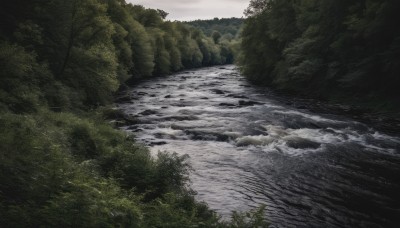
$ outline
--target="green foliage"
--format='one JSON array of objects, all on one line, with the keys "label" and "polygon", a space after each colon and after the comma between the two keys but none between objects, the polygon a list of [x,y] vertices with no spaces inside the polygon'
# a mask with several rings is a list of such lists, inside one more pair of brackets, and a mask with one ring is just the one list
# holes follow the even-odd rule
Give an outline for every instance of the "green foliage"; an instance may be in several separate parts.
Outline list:
[{"label": "green foliage", "polygon": [[68,191],[59,194],[52,199],[48,203],[40,212],[43,217],[43,225],[51,227],[110,227],[114,226],[121,227],[140,227],[142,217],[142,213],[138,198],[121,190],[115,183],[105,180],[100,181],[92,179],[85,180],[71,181],[68,187]]},{"label": "green foliage", "polygon": [[153,71],[155,66],[154,59],[155,59],[154,54],[149,36],[149,35],[143,26],[137,22],[132,23],[137,27],[132,29],[133,33],[131,34],[133,58],[133,67],[131,70],[134,76],[145,77],[152,76]]},{"label": "green foliage", "polygon": [[146,215],[147,218],[144,227],[204,227],[202,228],[211,227],[230,227],[229,225],[221,223],[215,213],[207,209],[207,207],[205,204],[197,203],[194,199],[193,195],[189,194],[178,195],[174,194],[166,194],[161,198],[153,201],[147,205],[148,210],[149,208],[150,213]]},{"label": "green foliage", "polygon": [[250,18],[246,20],[242,35],[241,49],[240,54],[238,58],[240,68],[244,75],[248,77],[249,79],[254,81],[266,83],[270,83],[271,81],[270,75],[266,73],[273,71],[275,64],[279,59],[279,52],[277,43],[272,39],[268,36],[264,36],[268,28],[263,26],[263,22],[267,20],[267,14],[263,14],[258,17]]},{"label": "green foliage", "polygon": [[51,76],[45,64],[40,64],[37,62],[35,53],[29,53],[21,46],[9,44],[8,42],[0,41],[0,102],[2,107],[1,109],[9,110],[17,112],[31,112],[37,110],[42,103],[40,90],[41,85],[45,84],[47,80],[51,80]]},{"label": "green foliage", "polygon": [[154,71],[154,75],[166,75],[170,73],[171,65],[170,59],[170,55],[166,48],[164,40],[164,33],[162,30],[156,29],[150,29],[148,30],[151,35],[152,39],[152,44],[155,55],[155,59],[154,60],[155,64]]},{"label": "green foliage", "polygon": [[[93,124],[70,115],[63,114],[59,115],[46,113],[29,117],[9,114],[1,116],[0,121],[1,128],[0,137],[2,143],[0,148],[2,161],[1,166],[1,177],[2,183],[0,192],[5,211],[2,218],[6,227],[56,226],[70,227],[83,226],[87,227],[108,226],[112,224],[129,224],[133,221],[139,222],[140,210],[136,199],[121,190],[111,180],[107,180],[95,174],[95,161],[88,160],[82,163],[71,154],[74,147],[75,131],[81,129],[72,125],[84,123],[88,127],[94,128]],[[22,214],[24,219],[20,220]]]},{"label": "green foliage", "polygon": [[242,213],[234,212],[232,216],[232,221],[230,227],[235,228],[240,228],[267,227],[270,225],[265,221],[264,216],[265,206],[261,206],[260,208],[247,212]]},{"label": "green foliage", "polygon": [[304,1],[282,0],[252,0],[246,13],[250,16],[246,20],[243,32],[239,62],[242,72],[251,80],[271,85],[277,88],[293,91],[303,94],[332,99],[338,96],[357,97],[367,100],[375,96],[394,101],[400,99],[398,89],[400,85],[399,77],[393,76],[399,74],[398,62],[398,43],[400,35],[400,30],[395,21],[399,20],[400,3],[396,1],[380,0],[371,0],[341,1],[327,0],[320,1],[314,0]]},{"label": "green foliage", "polygon": [[128,4],[123,0],[6,0],[0,2],[0,135],[0,227],[228,227],[205,205],[194,200],[194,193],[187,185],[190,168],[185,157],[164,152],[155,157],[144,147],[135,143],[131,136],[114,128],[103,116],[101,107],[110,103],[119,87],[128,80],[134,82],[137,78],[164,75],[186,68],[215,64],[231,63],[233,59],[231,42],[222,39],[217,42],[196,29],[180,22],[164,22],[167,13],[161,10],[154,10]]},{"label": "green foliage", "polygon": [[[1,131],[0,136],[0,147],[2,163],[0,164],[2,184],[0,190],[3,209],[2,213],[3,224],[9,227],[22,226],[26,227],[35,226],[91,227],[122,226],[138,227],[142,220],[142,207],[140,201],[140,196],[127,191],[133,188],[142,187],[143,192],[159,188],[158,193],[171,192],[182,185],[185,180],[182,176],[187,176],[183,170],[185,166],[180,167],[183,158],[179,158],[175,156],[161,155],[159,159],[154,160],[145,149],[135,146],[125,135],[109,126],[80,118],[67,114],[41,113],[40,115],[24,116],[11,114],[1,115],[0,120]],[[116,168],[127,165],[136,168],[136,173],[132,169],[122,170],[123,174],[118,177],[120,182],[133,176],[138,180],[144,180],[151,183],[145,183],[141,186],[136,186],[134,182],[124,190],[113,179],[98,175],[107,171],[104,166],[105,161],[116,156],[125,159],[129,157],[129,163],[115,163]],[[159,185],[160,178],[166,178],[164,182]],[[20,220],[21,215],[25,216],[25,220]],[[146,176],[148,171],[153,174]]]},{"label": "green foliage", "polygon": [[198,44],[195,40],[191,38],[191,33],[189,29],[182,25],[181,25],[180,29],[184,32],[182,38],[178,40],[178,47],[181,52],[182,59],[182,63],[185,68],[189,68],[198,67],[202,66],[203,59],[203,55]]},{"label": "green foliage", "polygon": [[212,34],[212,36],[211,36],[215,44],[218,44],[220,40],[220,39],[222,36],[218,31],[214,31]]},{"label": "green foliage", "polygon": [[234,37],[238,36],[244,19],[238,18],[213,18],[215,19],[207,20],[196,20],[188,22],[184,22],[190,25],[203,31],[203,33],[207,35],[208,36],[212,36],[213,33],[216,32],[220,33],[222,36],[228,34]]},{"label": "green foliage", "polygon": [[[238,41],[242,26],[244,20],[237,18],[224,18],[220,19],[216,18],[212,20],[197,20],[184,23],[202,31],[196,31],[197,35],[193,36],[196,40],[201,51],[203,56],[202,65],[211,65],[229,63],[233,63],[238,52],[234,50],[234,47]],[[210,40],[213,42],[212,44]]]}]

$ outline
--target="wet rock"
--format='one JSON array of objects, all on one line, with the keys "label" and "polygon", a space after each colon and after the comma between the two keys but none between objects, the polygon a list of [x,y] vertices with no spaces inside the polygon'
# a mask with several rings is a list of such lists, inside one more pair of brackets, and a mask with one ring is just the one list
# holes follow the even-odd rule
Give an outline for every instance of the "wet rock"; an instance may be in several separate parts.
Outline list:
[{"label": "wet rock", "polygon": [[111,120],[111,124],[112,123],[117,127],[121,127],[129,125],[134,125],[138,123],[138,121],[135,116],[128,115],[123,112],[122,110],[116,109],[111,109],[104,111],[104,116],[107,120]]},{"label": "wet rock", "polygon": [[138,114],[145,116],[157,114],[158,113],[154,110],[146,110],[144,111]]},{"label": "wet rock", "polygon": [[157,141],[153,142],[151,142],[150,141],[149,146],[158,146],[167,144],[167,142],[163,141]]},{"label": "wet rock", "polygon": [[154,94],[150,95],[150,97],[157,97],[155,96],[157,95]]},{"label": "wet rock", "polygon": [[141,132],[144,130],[142,129],[135,129],[131,131],[135,133]]},{"label": "wet rock", "polygon": [[324,132],[336,135],[336,132],[332,129],[324,129]]},{"label": "wet rock", "polygon": [[322,129],[326,127],[323,124],[316,121],[312,121],[303,119],[302,118],[298,118],[292,117],[294,118],[287,118],[287,120],[283,120],[283,121],[285,128],[296,129],[308,128],[309,129]]},{"label": "wet rock", "polygon": [[207,97],[202,97],[199,99],[205,100],[209,100],[209,98]]},{"label": "wet rock", "polygon": [[240,100],[239,103],[240,106],[251,106],[258,105],[263,104],[258,102],[252,101],[248,101]]},{"label": "wet rock", "polygon": [[183,110],[180,110],[177,112],[183,115],[192,115],[193,112],[189,110],[185,109],[181,109]]},{"label": "wet rock", "polygon": [[228,139],[236,139],[242,136],[242,133],[238,132],[225,132],[222,134],[226,136],[230,138]]},{"label": "wet rock", "polygon": [[185,115],[181,115],[183,116],[170,116],[163,118],[164,120],[169,121],[183,121],[198,120],[199,118],[195,116]]},{"label": "wet rock", "polygon": [[134,125],[130,126],[126,129],[129,130],[134,130],[138,129],[138,126]]},{"label": "wet rock", "polygon": [[113,121],[116,127],[121,127],[129,125],[134,125],[138,123],[138,120],[133,117],[127,116],[123,116],[125,117],[118,118],[117,120]]},{"label": "wet rock", "polygon": [[126,95],[124,96],[123,96],[116,98],[116,102],[118,103],[133,102],[131,101],[135,98],[130,97],[132,96]]},{"label": "wet rock", "polygon": [[223,133],[216,132],[205,130],[185,130],[185,134],[189,135],[190,139],[195,140],[203,141],[204,140],[209,140],[213,141],[226,142],[230,140],[230,138],[228,135],[224,135]]},{"label": "wet rock", "polygon": [[170,95],[168,95],[163,98],[169,99],[173,97]]},{"label": "wet rock", "polygon": [[247,136],[241,137],[236,139],[236,145],[240,147],[253,146],[260,146],[267,145],[275,141],[276,140],[272,137],[263,135],[253,135],[251,136]]},{"label": "wet rock", "polygon": [[[204,81],[207,82],[201,85],[204,87],[208,87],[219,86],[220,84],[216,82],[212,82]],[[210,90],[213,91],[213,90],[214,89]]]},{"label": "wet rock", "polygon": [[219,106],[226,107],[236,107],[236,105],[235,104],[227,103],[220,103]]},{"label": "wet rock", "polygon": [[161,132],[159,133],[155,133],[154,136],[158,139],[170,139],[174,140],[178,139],[179,135],[173,133]]},{"label": "wet rock", "polygon": [[186,107],[189,105],[183,104],[174,104],[171,106],[178,107]]},{"label": "wet rock", "polygon": [[155,138],[160,139],[167,139],[168,138],[165,134],[161,133],[155,133],[154,136]]},{"label": "wet rock", "polygon": [[229,97],[241,99],[249,99],[247,96],[241,95],[230,94],[226,97]]},{"label": "wet rock", "polygon": [[226,93],[225,92],[221,90],[217,89],[212,89],[211,91],[215,93],[216,94],[222,95]]},{"label": "wet rock", "polygon": [[120,120],[124,118],[126,117],[124,116],[127,116],[122,110],[118,109],[109,109],[105,110],[103,114],[106,119],[109,120]]},{"label": "wet rock", "polygon": [[168,109],[168,107],[164,106],[160,108],[164,109]]},{"label": "wet rock", "polygon": [[183,126],[176,124],[172,124],[168,126],[170,127],[170,128],[174,130],[183,130],[187,129],[187,126]]},{"label": "wet rock", "polygon": [[299,137],[287,137],[286,140],[286,145],[292,148],[297,149],[316,149],[320,147],[321,145],[320,143],[314,142],[310,140],[301,138]]}]

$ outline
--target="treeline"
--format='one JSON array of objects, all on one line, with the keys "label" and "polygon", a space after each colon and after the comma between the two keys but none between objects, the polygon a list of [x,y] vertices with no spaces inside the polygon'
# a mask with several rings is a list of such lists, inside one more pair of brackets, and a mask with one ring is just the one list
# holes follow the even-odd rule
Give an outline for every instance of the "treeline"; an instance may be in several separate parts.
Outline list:
[{"label": "treeline", "polygon": [[228,62],[229,48],[218,44],[198,30],[181,23],[164,21],[166,14],[163,10],[154,10],[128,4],[121,0],[5,0],[0,2],[0,206],[0,227],[240,227],[244,224],[265,224],[259,211],[251,216],[235,214],[232,223],[221,222],[214,212],[210,211],[207,206],[194,200],[194,194],[187,185],[189,167],[185,158],[174,154],[162,153],[156,158],[152,157],[147,149],[136,144],[130,135],[115,129],[110,121],[118,118],[127,121],[134,121],[105,106],[113,100],[113,93],[130,78],[147,77],[167,74],[181,69]]},{"label": "treeline", "polygon": [[[66,1],[54,0],[50,1],[32,0],[9,0],[1,2],[1,44],[0,55],[7,66],[15,64],[26,67],[18,70],[13,67],[2,67],[3,75],[10,78],[12,74],[18,74],[17,80],[32,80],[29,88],[12,88],[2,81],[3,90],[8,91],[3,97],[2,103],[9,103],[15,98],[18,107],[10,107],[14,111],[21,109],[31,109],[41,101],[45,101],[49,106],[63,110],[73,107],[91,107],[105,104],[112,99],[112,95],[122,83],[126,82],[129,78],[146,77],[164,75],[187,68],[229,63],[233,61],[232,51],[229,42],[217,43],[210,37],[205,36],[201,31],[182,23],[165,21],[167,14],[163,10],[146,9],[141,6],[128,4],[123,0],[80,0]],[[20,94],[12,94],[16,91],[26,91],[36,96],[24,97]],[[12,86],[18,86],[25,83],[16,83]],[[25,73],[30,76],[23,79]]]},{"label": "treeline", "polygon": [[217,32],[220,34],[223,39],[231,40],[237,38],[238,38],[244,19],[240,18],[236,18],[232,17],[234,18],[216,18],[209,20],[196,20],[188,22],[185,22],[188,24],[203,31],[205,35],[210,36]]},{"label": "treeline", "polygon": [[372,108],[389,108],[399,107],[400,95],[399,91],[400,83],[400,28],[397,23],[400,19],[400,1],[392,0],[309,0],[305,1],[287,0],[252,0],[246,12],[248,16],[242,34],[241,53],[239,59],[239,64],[242,71],[250,80],[270,85],[276,88],[320,98],[356,104],[364,102],[364,106]]}]

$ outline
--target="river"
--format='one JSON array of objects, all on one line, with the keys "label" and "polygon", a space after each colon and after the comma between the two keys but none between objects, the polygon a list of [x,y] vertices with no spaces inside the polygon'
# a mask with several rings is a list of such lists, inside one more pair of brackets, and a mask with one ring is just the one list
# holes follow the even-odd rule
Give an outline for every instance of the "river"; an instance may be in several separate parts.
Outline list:
[{"label": "river", "polygon": [[191,187],[198,192],[197,199],[205,202],[222,216],[228,218],[231,210],[244,211],[266,204],[266,217],[274,227],[400,227],[400,138],[380,132],[367,125],[340,115],[318,113],[307,107],[295,107],[290,100],[275,95],[266,88],[250,85],[233,66],[205,68],[178,73],[171,76],[144,81],[129,90],[130,101],[117,104],[120,110],[138,119],[138,124],[122,127],[127,131],[134,133],[138,141],[149,146],[152,152],[167,151],[190,156],[189,160],[194,170],[191,174]]}]

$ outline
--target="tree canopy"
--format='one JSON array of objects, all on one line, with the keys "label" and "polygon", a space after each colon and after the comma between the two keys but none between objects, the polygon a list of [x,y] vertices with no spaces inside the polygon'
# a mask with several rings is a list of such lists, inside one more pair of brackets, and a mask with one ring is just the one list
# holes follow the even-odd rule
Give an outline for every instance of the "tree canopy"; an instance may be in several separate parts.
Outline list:
[{"label": "tree canopy", "polygon": [[241,51],[238,63],[243,73],[251,80],[267,84],[276,88],[321,98],[345,101],[352,100],[373,103],[368,106],[395,106],[400,97],[398,90],[400,83],[399,53],[400,28],[396,22],[400,20],[398,12],[400,8],[400,1],[386,0],[355,0],[351,1],[317,0],[298,1],[292,0],[252,0],[248,9],[244,12],[249,16],[246,20],[242,35]]}]

